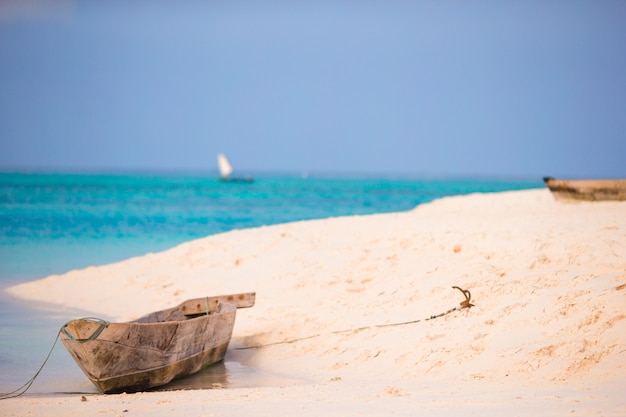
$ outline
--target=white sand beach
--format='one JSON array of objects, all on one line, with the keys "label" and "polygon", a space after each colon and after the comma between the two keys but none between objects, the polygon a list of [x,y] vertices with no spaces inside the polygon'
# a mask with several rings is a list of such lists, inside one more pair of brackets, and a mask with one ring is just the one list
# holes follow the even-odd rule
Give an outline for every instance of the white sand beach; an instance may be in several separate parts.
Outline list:
[{"label": "white sand beach", "polygon": [[[326,219],[230,232],[192,241],[161,253],[151,254],[114,264],[75,271],[8,288],[12,296],[84,310],[106,319],[127,320],[200,296],[256,291],[257,299],[254,308],[239,310],[227,357],[298,382],[279,386],[109,395],[30,396],[0,401],[2,416],[76,416],[95,415],[130,416],[254,416],[286,415],[313,416],[355,415],[504,416],[626,415],[626,202],[556,203],[546,189],[444,198],[403,213]],[[473,305],[432,320],[398,324],[428,318],[458,306],[465,298],[453,285],[471,291]]]}]

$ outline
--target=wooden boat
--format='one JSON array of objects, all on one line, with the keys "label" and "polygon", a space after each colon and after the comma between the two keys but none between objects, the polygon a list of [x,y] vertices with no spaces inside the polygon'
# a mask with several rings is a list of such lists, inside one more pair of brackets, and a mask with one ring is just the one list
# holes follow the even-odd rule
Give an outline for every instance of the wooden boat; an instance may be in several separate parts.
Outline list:
[{"label": "wooden boat", "polygon": [[551,177],[544,177],[544,182],[557,200],[565,201],[626,201],[626,179],[600,180],[558,180]]},{"label": "wooden boat", "polygon": [[70,354],[89,379],[104,393],[136,392],[163,385],[176,378],[195,373],[209,365],[223,360],[232,334],[237,308],[254,306],[255,292],[232,295],[200,298],[188,300],[175,307],[152,313],[127,323],[110,323],[103,320],[91,318],[72,320],[61,328],[61,340]]}]

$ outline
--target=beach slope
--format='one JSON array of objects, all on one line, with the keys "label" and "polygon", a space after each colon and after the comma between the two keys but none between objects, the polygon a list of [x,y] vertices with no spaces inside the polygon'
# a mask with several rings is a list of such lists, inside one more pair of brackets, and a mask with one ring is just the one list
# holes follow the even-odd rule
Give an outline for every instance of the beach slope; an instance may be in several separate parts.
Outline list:
[{"label": "beach slope", "polygon": [[[409,212],[308,221],[225,233],[189,242],[164,252],[54,276],[8,288],[10,295],[80,309],[106,319],[129,320],[197,296],[257,291],[256,307],[239,311],[228,358],[301,382],[279,386],[89,397],[83,402],[76,396],[38,396],[1,401],[2,415],[93,415],[106,412],[121,415],[276,415],[431,415],[450,416],[468,412],[472,415],[626,415],[626,284],[626,202],[558,204],[546,189],[444,198],[421,206]],[[453,286],[470,291],[473,308],[463,308],[464,294]]]}]

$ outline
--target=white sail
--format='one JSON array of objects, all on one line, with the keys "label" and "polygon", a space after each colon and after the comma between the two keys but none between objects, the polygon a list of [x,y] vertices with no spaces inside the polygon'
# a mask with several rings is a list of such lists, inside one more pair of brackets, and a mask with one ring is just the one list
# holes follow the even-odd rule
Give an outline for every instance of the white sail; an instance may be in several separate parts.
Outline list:
[{"label": "white sail", "polygon": [[231,165],[225,155],[220,153],[219,155],[218,153],[218,165],[221,177],[225,178],[229,176],[233,171],[233,169]]}]

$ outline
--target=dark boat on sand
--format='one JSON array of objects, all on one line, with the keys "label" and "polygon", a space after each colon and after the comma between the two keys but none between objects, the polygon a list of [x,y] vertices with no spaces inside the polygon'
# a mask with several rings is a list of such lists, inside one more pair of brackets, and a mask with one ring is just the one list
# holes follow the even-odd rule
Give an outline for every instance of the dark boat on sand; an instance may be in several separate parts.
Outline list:
[{"label": "dark boat on sand", "polygon": [[560,180],[550,177],[544,177],[544,182],[556,200],[563,201],[626,201],[626,179],[588,180]]}]

